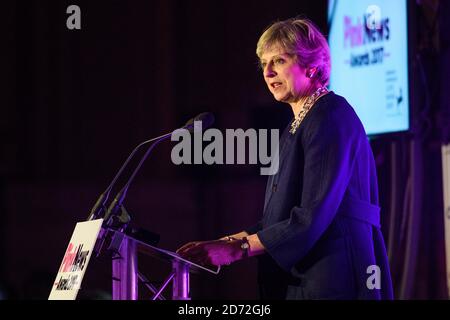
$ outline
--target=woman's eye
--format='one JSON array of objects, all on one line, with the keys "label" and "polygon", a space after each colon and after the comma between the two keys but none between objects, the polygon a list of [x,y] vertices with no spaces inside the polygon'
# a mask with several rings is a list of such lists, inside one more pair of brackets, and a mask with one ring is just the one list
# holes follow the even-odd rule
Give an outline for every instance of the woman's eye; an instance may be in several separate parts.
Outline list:
[{"label": "woman's eye", "polygon": [[282,59],[275,59],[274,62],[274,64],[283,64],[284,62],[284,60]]}]

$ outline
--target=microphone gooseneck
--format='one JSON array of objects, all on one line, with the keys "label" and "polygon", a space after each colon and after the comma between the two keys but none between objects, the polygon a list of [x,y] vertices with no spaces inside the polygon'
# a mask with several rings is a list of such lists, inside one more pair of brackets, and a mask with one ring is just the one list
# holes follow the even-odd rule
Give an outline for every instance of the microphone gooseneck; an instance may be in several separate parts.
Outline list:
[{"label": "microphone gooseneck", "polygon": [[[91,211],[90,218],[96,216],[97,218],[101,214],[105,207],[107,200],[114,185],[126,166],[139,148],[144,145],[153,142],[149,147],[134,170],[124,187],[117,194],[105,213],[104,219],[107,224],[112,222],[108,221],[119,211],[126,196],[128,190],[132,182],[143,164],[155,146],[161,142],[171,137],[171,135],[178,129],[171,132],[149,140],[143,142],[136,147],[132,152],[120,169],[113,180],[105,191],[99,198]],[[204,127],[210,127],[214,121],[214,117],[212,113],[205,112],[198,115],[194,118],[189,119],[184,126],[179,129],[188,129],[191,133],[194,129],[194,123],[201,120]],[[128,221],[121,221],[122,223],[126,223]],[[97,210],[99,212],[95,214]],[[126,211],[125,213],[127,217]]]}]

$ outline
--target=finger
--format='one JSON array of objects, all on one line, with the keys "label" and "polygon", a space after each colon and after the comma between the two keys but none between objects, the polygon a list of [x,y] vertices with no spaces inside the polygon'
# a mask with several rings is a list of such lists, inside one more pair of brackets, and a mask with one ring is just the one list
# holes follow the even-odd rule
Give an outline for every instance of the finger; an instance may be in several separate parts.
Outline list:
[{"label": "finger", "polygon": [[202,254],[203,250],[201,250],[195,246],[190,248],[189,248],[183,251],[178,253],[181,256],[185,258],[186,258],[197,255]]},{"label": "finger", "polygon": [[178,254],[184,258],[188,258],[192,257],[201,256],[207,255],[207,253],[201,245],[197,245],[192,247],[190,247]]},{"label": "finger", "polygon": [[178,248],[176,252],[184,251],[185,250],[190,247],[195,245],[197,243],[195,242],[191,242],[184,244],[184,245],[179,248]]},{"label": "finger", "polygon": [[184,256],[181,256],[185,259],[196,264],[204,264],[207,259],[204,254],[200,253],[196,253],[198,254],[192,254]]},{"label": "finger", "polygon": [[210,243],[212,242],[207,241],[204,241],[200,242],[195,242],[195,244],[189,247],[185,248],[182,252],[183,253],[187,253],[187,252],[191,253],[204,252],[208,252],[210,249]]},{"label": "finger", "polygon": [[197,245],[200,242],[189,242],[178,249],[177,248],[176,253],[182,253],[182,252],[187,250],[192,247]]},{"label": "finger", "polygon": [[208,268],[213,268],[218,266],[221,264],[217,262],[219,261],[213,261],[213,260],[208,254],[208,253],[202,250],[197,250],[197,248],[193,248],[192,250],[188,250],[186,255],[181,256],[189,261],[199,265],[201,265]]}]

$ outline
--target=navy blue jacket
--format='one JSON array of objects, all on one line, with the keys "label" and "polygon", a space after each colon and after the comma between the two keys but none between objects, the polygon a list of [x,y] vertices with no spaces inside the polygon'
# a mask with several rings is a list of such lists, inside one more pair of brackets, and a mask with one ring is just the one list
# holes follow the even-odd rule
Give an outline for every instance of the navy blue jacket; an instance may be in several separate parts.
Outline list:
[{"label": "navy blue jacket", "polygon": [[259,281],[261,298],[276,299],[392,299],[392,285],[384,241],[380,229],[380,209],[378,205],[378,195],[376,171],[372,151],[363,126],[353,109],[344,98],[330,92],[319,99],[305,117],[295,134],[289,133],[290,123],[280,138],[279,171],[268,178],[263,217],[256,225],[246,230],[250,234],[256,233],[268,252],[259,257]]}]

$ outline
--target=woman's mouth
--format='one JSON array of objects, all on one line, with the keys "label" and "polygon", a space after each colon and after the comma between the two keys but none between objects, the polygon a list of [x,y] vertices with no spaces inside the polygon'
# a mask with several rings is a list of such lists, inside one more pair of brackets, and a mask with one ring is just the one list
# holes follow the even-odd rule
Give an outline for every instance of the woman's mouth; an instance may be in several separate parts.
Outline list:
[{"label": "woman's mouth", "polygon": [[276,89],[280,87],[281,85],[282,87],[282,83],[280,82],[274,82],[269,85],[274,89]]}]

